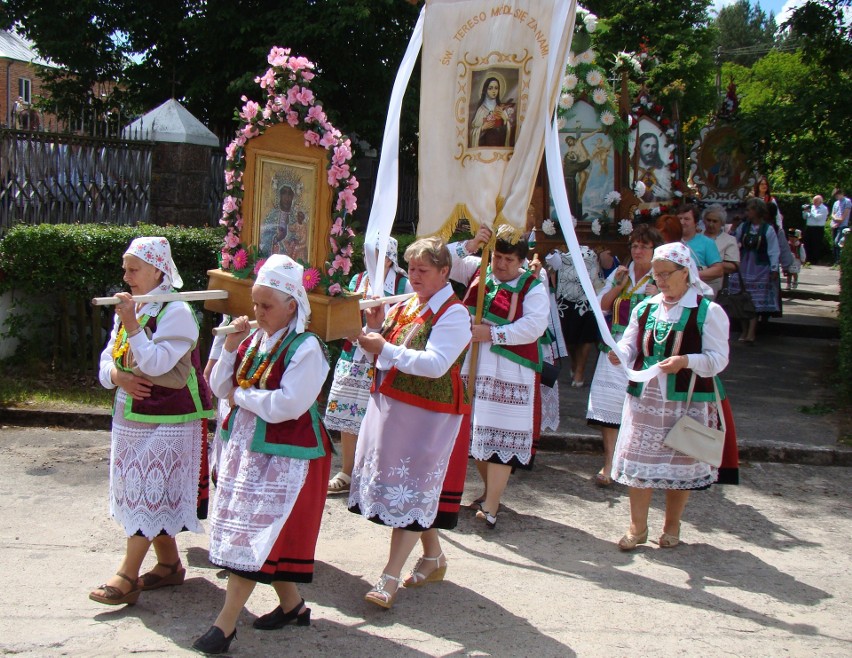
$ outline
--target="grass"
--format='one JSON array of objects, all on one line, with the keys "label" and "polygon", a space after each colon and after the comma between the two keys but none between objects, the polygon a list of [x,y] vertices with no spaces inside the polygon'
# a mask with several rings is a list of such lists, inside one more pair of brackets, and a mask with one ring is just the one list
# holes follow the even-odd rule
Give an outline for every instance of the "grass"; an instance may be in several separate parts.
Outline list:
[{"label": "grass", "polygon": [[830,414],[837,411],[837,404],[818,402],[811,405],[801,406],[797,409],[801,413],[814,416],[822,416]]},{"label": "grass", "polygon": [[11,372],[6,367],[0,374],[0,407],[20,407],[35,406],[48,409],[58,410],[81,407],[94,407],[106,410],[110,409],[115,391],[106,390],[93,377],[60,377],[54,374],[49,374],[38,377],[31,375],[21,375],[20,371]]}]

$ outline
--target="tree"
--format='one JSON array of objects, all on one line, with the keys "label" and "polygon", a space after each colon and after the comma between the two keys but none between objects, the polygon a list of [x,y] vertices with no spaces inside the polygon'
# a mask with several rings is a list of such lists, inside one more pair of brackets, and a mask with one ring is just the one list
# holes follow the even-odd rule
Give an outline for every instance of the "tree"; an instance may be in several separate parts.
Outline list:
[{"label": "tree", "polygon": [[713,23],[716,30],[716,49],[721,55],[721,62],[731,61],[747,66],[751,65],[772,48],[775,43],[777,27],[773,12],[767,15],[760,7],[759,3],[752,5],[749,0],[738,0],[737,2],[722,8]]},{"label": "tree", "polygon": [[794,191],[826,193],[837,184],[846,187],[852,186],[852,174],[848,167],[848,136],[852,130],[852,114],[848,110],[848,100],[852,95],[852,75],[848,69],[836,76],[814,62],[809,62],[803,52],[789,53],[773,51],[749,68],[730,63],[723,66],[723,78],[736,81],[741,100],[739,127],[754,143],[756,164],[761,171],[770,173],[774,189],[788,189]]},{"label": "tree", "polygon": [[666,103],[677,101],[685,131],[693,135],[697,128],[697,120],[715,108],[715,91],[708,81],[712,79],[713,59],[711,51],[713,37],[708,10],[710,0],[589,0],[585,5],[606,22],[606,29],[595,41],[604,59],[611,60],[613,55],[621,50],[636,51],[645,40],[659,63],[650,71],[647,84],[656,100]]},{"label": "tree", "polygon": [[[318,0],[284,3],[267,0],[248,0],[238,3],[222,0],[183,0],[157,5],[156,11],[140,0],[82,0],[71,4],[57,0],[9,0],[0,7],[0,28],[14,25],[37,46],[39,52],[64,68],[62,88],[56,80],[49,83],[50,92],[69,105],[89,103],[86,92],[93,84],[114,81],[119,84],[101,102],[106,106],[119,103],[139,111],[147,110],[174,96],[220,135],[230,137],[236,125],[232,118],[242,93],[260,100],[261,90],[252,80],[267,69],[266,57],[272,45],[287,47],[317,63],[319,75],[314,86],[336,124],[377,145],[380,141],[393,80],[417,16],[418,8],[398,0]],[[408,138],[413,141],[417,102],[416,87],[406,100]]]}]

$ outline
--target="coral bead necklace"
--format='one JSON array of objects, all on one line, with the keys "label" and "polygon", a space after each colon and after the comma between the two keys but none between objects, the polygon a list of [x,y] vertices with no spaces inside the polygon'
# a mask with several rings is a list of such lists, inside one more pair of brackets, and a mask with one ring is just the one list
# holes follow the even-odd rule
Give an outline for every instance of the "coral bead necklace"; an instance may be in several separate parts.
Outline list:
[{"label": "coral bead necklace", "polygon": [[[260,343],[260,339],[252,342],[244,356],[237,374],[237,381],[240,387],[246,389],[251,387],[258,382],[268,368],[273,355],[277,353],[282,343],[286,337],[287,333],[285,331],[272,348],[272,349],[265,353],[258,353],[258,347]],[[252,368],[253,370],[252,375],[247,375]],[[257,357],[261,358],[257,363]]]}]

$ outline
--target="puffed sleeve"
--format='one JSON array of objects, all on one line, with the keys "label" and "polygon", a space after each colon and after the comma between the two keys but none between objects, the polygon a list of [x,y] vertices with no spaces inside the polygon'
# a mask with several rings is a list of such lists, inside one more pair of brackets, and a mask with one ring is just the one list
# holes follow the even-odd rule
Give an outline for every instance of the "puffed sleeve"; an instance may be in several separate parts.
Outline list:
[{"label": "puffed sleeve", "polygon": [[164,313],[158,318],[156,330],[150,339],[143,330],[128,340],[138,368],[145,374],[155,377],[169,372],[186,353],[191,350],[198,338],[199,330],[192,309],[184,302],[173,302],[168,304]]},{"label": "puffed sleeve", "polygon": [[431,378],[437,378],[445,374],[470,342],[471,336],[470,315],[466,308],[459,304],[455,304],[445,311],[437,323],[433,326],[424,350],[407,349],[403,346],[385,343],[377,361],[377,366],[385,371],[395,366],[404,373]]},{"label": "puffed sleeve", "polygon": [[710,303],[705,319],[702,332],[702,352],[698,354],[687,354],[689,366],[698,376],[707,377],[717,375],[725,369],[729,361],[729,319],[722,307],[715,303]]},{"label": "puffed sleeve", "polygon": [[644,304],[638,304],[632,311],[628,325],[624,333],[617,344],[627,360],[626,366],[632,368],[637,356],[636,342],[639,334],[639,318],[638,314],[639,310],[645,308]]},{"label": "puffed sleeve", "polygon": [[111,373],[114,363],[112,352],[119,325],[119,320],[117,314],[114,318],[113,326],[105,347],[101,354],[99,364],[99,381],[106,389],[113,389],[117,386],[112,382]]},{"label": "puffed sleeve", "polygon": [[470,254],[466,249],[464,240],[459,242],[449,243],[448,248],[452,262],[449,276],[452,280],[457,281],[467,286],[481,266],[481,258]]},{"label": "puffed sleeve", "polygon": [[539,284],[532,287],[525,296],[523,306],[523,315],[517,320],[509,324],[491,327],[491,333],[492,343],[502,345],[522,345],[531,343],[539,339],[547,328],[550,305],[548,289],[546,285]]}]

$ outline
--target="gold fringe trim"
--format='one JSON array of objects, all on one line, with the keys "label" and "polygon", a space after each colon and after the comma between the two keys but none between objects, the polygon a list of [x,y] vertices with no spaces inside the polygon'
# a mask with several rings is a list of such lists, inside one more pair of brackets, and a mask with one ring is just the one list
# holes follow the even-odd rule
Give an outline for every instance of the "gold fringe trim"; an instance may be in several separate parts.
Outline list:
[{"label": "gold fringe trim", "polygon": [[[452,236],[461,222],[469,223],[471,233],[475,235],[481,225],[472,215],[465,203],[458,203],[437,231],[417,237],[439,237],[447,243]],[[496,204],[497,215],[491,225],[495,238],[499,230],[501,237],[513,244],[519,241],[525,233],[510,223],[502,212],[505,202],[505,197],[497,197]]]}]

